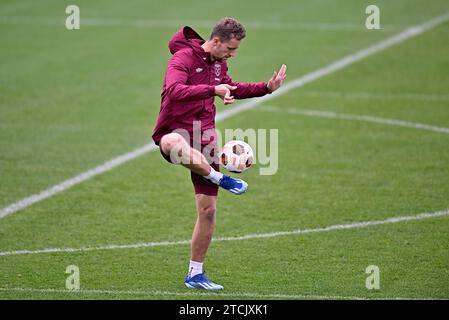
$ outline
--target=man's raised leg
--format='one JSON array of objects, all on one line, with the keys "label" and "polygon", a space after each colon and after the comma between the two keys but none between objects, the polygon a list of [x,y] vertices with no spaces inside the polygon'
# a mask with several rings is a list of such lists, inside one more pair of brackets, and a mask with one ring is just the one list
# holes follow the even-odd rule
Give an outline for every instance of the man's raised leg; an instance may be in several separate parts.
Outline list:
[{"label": "man's raised leg", "polygon": [[180,164],[186,167],[196,174],[203,176],[207,176],[210,172],[210,166],[205,157],[201,153],[201,152],[191,147],[187,142],[180,134],[176,133],[171,133],[163,136],[160,142],[160,147],[162,150],[162,152],[168,156],[174,156],[178,160],[180,160]]},{"label": "man's raised leg", "polygon": [[240,195],[246,191],[248,186],[246,182],[240,179],[236,179],[222,174],[212,168],[203,154],[199,151],[191,147],[184,138],[180,134],[173,132],[163,136],[160,142],[160,148],[165,155],[169,156],[174,160],[178,160],[180,164],[197,174],[207,179],[234,194]]}]

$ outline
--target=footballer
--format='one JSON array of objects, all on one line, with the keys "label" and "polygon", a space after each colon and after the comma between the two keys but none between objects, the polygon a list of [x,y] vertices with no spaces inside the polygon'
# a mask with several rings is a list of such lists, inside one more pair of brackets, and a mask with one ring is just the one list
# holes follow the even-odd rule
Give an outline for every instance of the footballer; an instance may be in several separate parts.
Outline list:
[{"label": "footballer", "polygon": [[[249,186],[245,181],[227,176],[219,172],[218,161],[208,161],[204,155],[205,147],[216,144],[216,134],[194,136],[194,123],[198,124],[201,132],[214,131],[216,108],[214,102],[216,96],[222,99],[225,105],[232,104],[237,99],[260,97],[273,92],[281,86],[286,76],[286,66],[282,65],[279,71],[274,73],[268,82],[244,83],[233,81],[228,73],[227,60],[234,56],[246,34],[244,26],[233,18],[225,17],[218,22],[213,29],[209,38],[205,40],[191,28],[187,26],[179,30],[169,42],[169,48],[172,55],[167,67],[162,91],[160,112],[152,136],[155,143],[159,146],[161,155],[170,163],[180,164],[191,171],[191,178],[194,188],[197,213],[197,220],[192,234],[190,262],[184,284],[189,288],[200,288],[208,290],[222,290],[223,286],[208,280],[202,267],[215,229],[217,196],[219,187],[237,195],[243,194]],[[212,158],[216,160],[217,154],[211,154]]]}]

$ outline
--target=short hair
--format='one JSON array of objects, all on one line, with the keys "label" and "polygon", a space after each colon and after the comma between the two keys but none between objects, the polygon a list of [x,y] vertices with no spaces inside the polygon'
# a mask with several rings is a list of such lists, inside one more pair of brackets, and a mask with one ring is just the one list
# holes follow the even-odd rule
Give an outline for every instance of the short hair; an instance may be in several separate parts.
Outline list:
[{"label": "short hair", "polygon": [[246,31],[244,27],[241,23],[234,19],[229,17],[225,17],[220,19],[214,27],[210,36],[209,40],[210,40],[217,36],[222,41],[227,41],[233,38],[239,41],[246,37]]}]

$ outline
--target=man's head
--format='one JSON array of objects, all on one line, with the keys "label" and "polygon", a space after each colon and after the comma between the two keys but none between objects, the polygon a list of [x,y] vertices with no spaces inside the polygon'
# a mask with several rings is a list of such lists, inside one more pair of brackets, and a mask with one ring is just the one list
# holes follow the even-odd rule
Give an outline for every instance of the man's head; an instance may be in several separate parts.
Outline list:
[{"label": "man's head", "polygon": [[233,18],[225,17],[220,20],[215,26],[209,38],[208,43],[208,47],[212,56],[216,60],[220,61],[224,61],[231,57],[235,56],[236,51],[238,48],[242,39],[244,39],[246,35],[246,31],[242,24]]}]

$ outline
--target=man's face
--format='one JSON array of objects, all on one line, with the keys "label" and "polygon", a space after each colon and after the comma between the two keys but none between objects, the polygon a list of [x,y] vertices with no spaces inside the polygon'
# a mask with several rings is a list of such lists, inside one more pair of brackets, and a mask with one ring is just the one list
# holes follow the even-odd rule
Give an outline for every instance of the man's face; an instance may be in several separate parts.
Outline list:
[{"label": "man's face", "polygon": [[234,57],[239,46],[241,41],[234,38],[232,38],[228,40],[221,41],[218,37],[214,37],[212,40],[213,46],[211,52],[212,55],[216,60],[221,62],[226,60],[232,57]]}]

